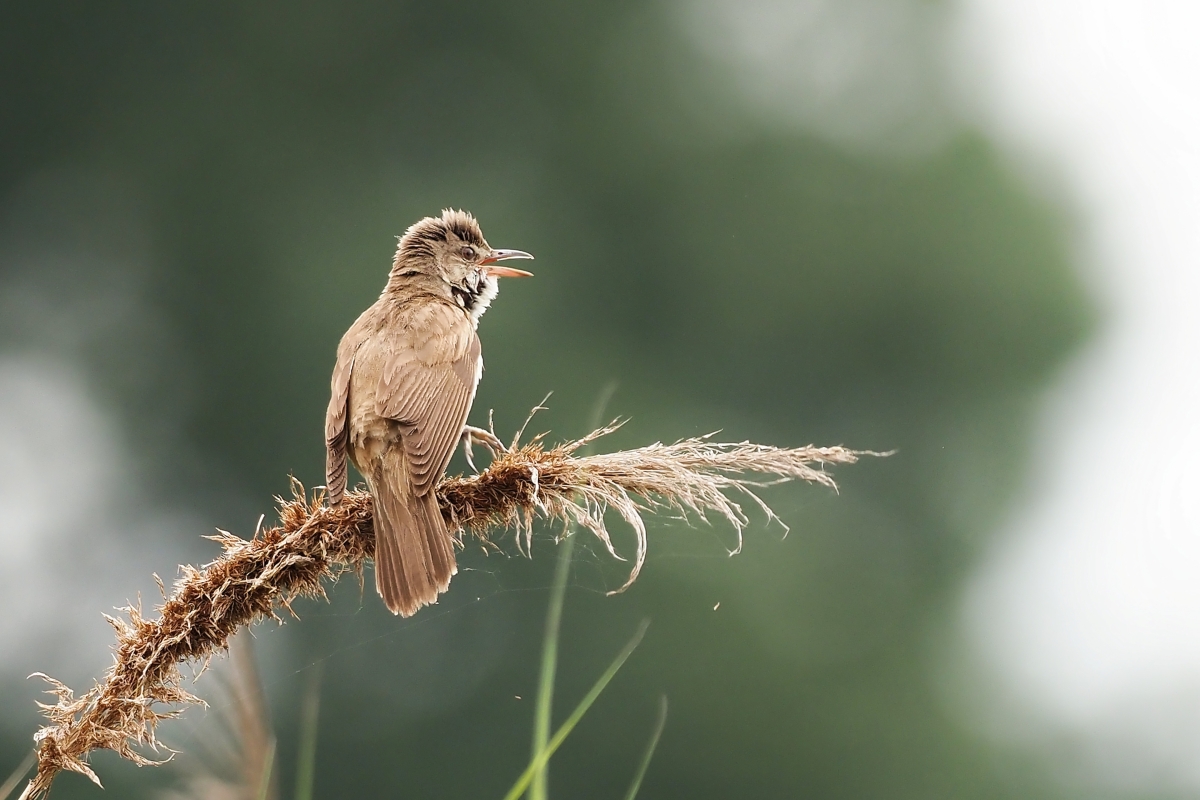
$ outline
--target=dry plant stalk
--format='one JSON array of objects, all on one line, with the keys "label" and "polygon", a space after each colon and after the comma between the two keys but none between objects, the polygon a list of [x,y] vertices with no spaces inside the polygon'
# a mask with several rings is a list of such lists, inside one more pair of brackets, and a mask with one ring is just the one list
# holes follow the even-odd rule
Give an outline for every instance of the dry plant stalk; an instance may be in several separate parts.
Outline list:
[{"label": "dry plant stalk", "polygon": [[249,631],[244,628],[228,642],[229,659],[224,670],[218,670],[219,688],[216,696],[218,700],[215,731],[196,743],[205,756],[193,762],[181,788],[170,790],[160,795],[161,800],[275,800],[279,797],[278,770],[274,768],[276,741],[270,724],[267,706]]},{"label": "dry plant stalk", "polygon": [[[89,752],[105,747],[140,765],[157,764],[136,748],[171,752],[156,740],[157,722],[177,715],[182,705],[201,702],[181,687],[180,665],[188,662],[201,665],[228,648],[229,638],[240,628],[269,617],[283,622],[278,613],[299,597],[325,598],[324,578],[333,583],[348,570],[361,575],[365,561],[373,556],[372,499],[365,491],[350,491],[337,507],[325,506],[323,490],[309,496],[296,480],[291,500],[278,499],[279,524],[244,540],[224,531],[213,537],[224,548],[221,556],[201,569],[185,566],[157,620],[144,618],[140,608],[126,608],[127,620],[107,616],[117,635],[114,661],[103,681],[78,698],[67,685],[41,674],[59,700],[53,704],[40,704],[50,723],[35,735],[39,769],[21,796],[22,800],[45,797],[58,771],[73,770],[100,784],[87,762]],[[822,468],[827,464],[854,463],[860,455],[881,455],[838,447],[779,448],[747,443],[721,444],[702,437],[601,455],[577,456],[575,452],[618,427],[613,423],[582,438],[547,449],[539,436],[521,447],[517,441],[480,474],[445,479],[438,487],[442,510],[452,530],[467,531],[484,540],[493,528],[515,528],[519,547],[529,553],[535,518],[588,529],[618,558],[604,521],[605,510],[614,509],[636,532],[637,548],[630,575],[618,592],[632,584],[644,562],[647,545],[642,512],[667,511],[702,520],[712,513],[727,520],[738,533],[737,553],[747,516],[731,495],[752,499],[770,519],[778,519],[753,490],[768,483],[738,477],[756,473],[772,483],[798,479],[836,489],[833,479]]]}]

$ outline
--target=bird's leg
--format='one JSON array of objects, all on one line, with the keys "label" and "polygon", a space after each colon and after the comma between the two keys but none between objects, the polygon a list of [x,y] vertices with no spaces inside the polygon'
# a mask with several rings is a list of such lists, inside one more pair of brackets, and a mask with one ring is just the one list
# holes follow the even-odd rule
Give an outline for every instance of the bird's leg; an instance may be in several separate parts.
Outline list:
[{"label": "bird's leg", "polygon": [[494,459],[508,450],[496,435],[490,431],[469,425],[464,425],[462,436],[464,452],[468,464],[473,471],[478,472],[473,460],[473,452],[472,447],[475,442],[487,447]]}]

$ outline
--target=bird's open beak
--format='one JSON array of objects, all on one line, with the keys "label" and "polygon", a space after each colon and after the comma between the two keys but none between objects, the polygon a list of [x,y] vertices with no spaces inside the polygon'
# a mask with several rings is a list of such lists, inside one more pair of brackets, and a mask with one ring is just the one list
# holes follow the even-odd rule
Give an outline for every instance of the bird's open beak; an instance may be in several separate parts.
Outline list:
[{"label": "bird's open beak", "polygon": [[507,249],[492,250],[487,257],[480,261],[480,265],[488,275],[499,277],[531,277],[534,273],[514,268],[496,265],[496,262],[511,259],[528,259],[532,260],[534,256],[524,251]]}]

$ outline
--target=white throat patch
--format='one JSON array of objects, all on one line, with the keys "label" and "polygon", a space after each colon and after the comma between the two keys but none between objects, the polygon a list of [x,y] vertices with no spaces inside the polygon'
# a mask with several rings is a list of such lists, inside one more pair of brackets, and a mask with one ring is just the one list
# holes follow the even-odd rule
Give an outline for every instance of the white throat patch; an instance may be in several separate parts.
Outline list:
[{"label": "white throat patch", "polygon": [[497,296],[499,287],[499,278],[485,275],[480,282],[477,292],[469,309],[473,324],[477,326],[480,318],[490,305],[493,299]]}]

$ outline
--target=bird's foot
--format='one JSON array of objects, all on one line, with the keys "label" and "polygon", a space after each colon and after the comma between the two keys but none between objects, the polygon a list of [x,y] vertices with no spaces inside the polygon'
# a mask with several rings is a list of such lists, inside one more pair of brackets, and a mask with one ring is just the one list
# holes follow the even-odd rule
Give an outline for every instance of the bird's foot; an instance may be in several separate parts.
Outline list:
[{"label": "bird's foot", "polygon": [[473,461],[473,444],[480,444],[487,448],[495,459],[508,450],[495,434],[490,431],[465,424],[462,434],[464,453],[469,466],[475,473],[479,471]]}]

